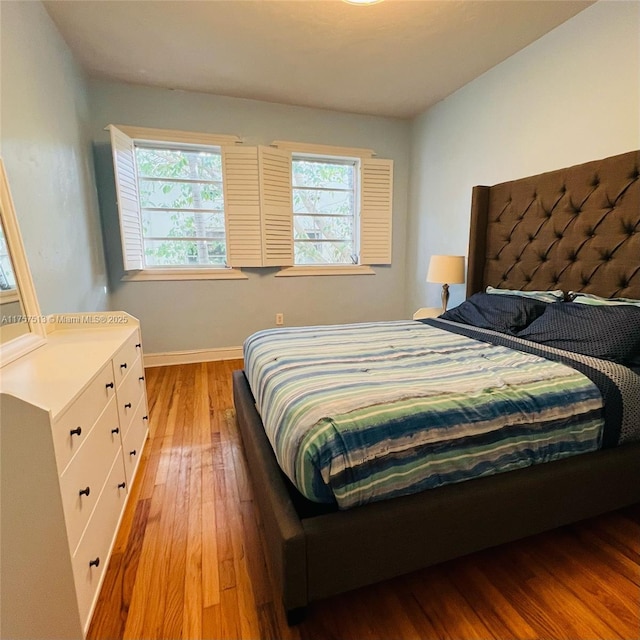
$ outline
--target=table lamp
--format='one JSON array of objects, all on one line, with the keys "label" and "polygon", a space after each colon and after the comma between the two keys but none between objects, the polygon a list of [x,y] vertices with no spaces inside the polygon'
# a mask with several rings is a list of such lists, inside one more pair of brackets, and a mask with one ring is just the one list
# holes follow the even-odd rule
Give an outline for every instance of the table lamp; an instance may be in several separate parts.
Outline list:
[{"label": "table lamp", "polygon": [[426,281],[432,283],[442,283],[442,308],[444,313],[446,311],[449,298],[449,284],[461,284],[465,282],[465,256],[433,255],[430,260]]}]

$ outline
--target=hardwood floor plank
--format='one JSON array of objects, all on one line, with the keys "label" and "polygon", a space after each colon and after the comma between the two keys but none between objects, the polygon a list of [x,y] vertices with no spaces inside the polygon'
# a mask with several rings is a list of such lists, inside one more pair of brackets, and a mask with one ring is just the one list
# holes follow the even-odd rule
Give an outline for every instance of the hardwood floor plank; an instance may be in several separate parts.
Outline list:
[{"label": "hardwood floor plank", "polygon": [[591,531],[588,522],[577,526],[572,527],[571,531],[577,540],[588,548],[590,553],[595,557],[600,558],[606,563],[615,571],[640,588],[640,566],[627,557],[624,553],[620,553],[618,549],[604,538],[596,534]]},{"label": "hardwood floor plank", "polygon": [[538,634],[526,621],[503,593],[494,585],[489,577],[476,566],[467,562],[448,563],[450,578],[463,597],[478,614],[495,638],[519,638],[525,640],[534,640],[538,638]]},{"label": "hardwood floor plank", "polygon": [[160,486],[154,493],[151,499],[149,513],[137,570],[134,581],[128,613],[122,638],[133,640],[148,636],[145,630],[145,617],[148,610],[160,606],[159,602],[150,600],[149,578],[154,574],[156,566],[156,557],[162,552],[158,541],[158,531],[160,527],[160,520],[164,505],[164,486]]},{"label": "hardwood floor plank", "polygon": [[[611,627],[597,615],[587,603],[581,603],[572,592],[564,587],[555,572],[552,563],[547,559],[543,564],[534,563],[538,575],[526,585],[530,598],[538,600],[547,611],[557,608],[563,611],[562,628],[571,638],[579,638],[588,637],[590,633],[603,640],[619,637]],[[517,573],[519,566],[532,564],[527,555],[528,546],[521,546],[510,545],[506,554],[510,567]]]},{"label": "hardwood floor plank", "polygon": [[220,566],[221,562],[219,542],[220,536],[226,541],[224,523],[221,519],[223,510],[222,504],[216,501],[216,477],[214,471],[214,466],[212,449],[214,448],[208,422],[206,427],[201,429],[202,473],[202,501],[201,514],[202,548],[202,594],[204,607],[220,604]]},{"label": "hardwood floor plank", "polygon": [[[187,515],[186,565],[183,600],[183,619],[182,624],[183,636],[197,638],[202,637],[203,592],[203,550],[202,546],[203,532],[202,499],[202,464],[203,458],[202,433],[204,429],[208,434],[208,406],[206,392],[206,375],[203,377],[203,366],[206,374],[206,366],[200,364],[195,371],[194,396],[194,409],[191,460],[190,478],[188,491],[189,499],[189,509]],[[204,422],[207,428],[202,428]]]},{"label": "hardwood floor plank", "polygon": [[[167,424],[167,433],[171,432],[173,436],[171,454],[167,479],[164,485],[164,494],[165,506],[160,515],[160,522],[155,542],[154,569],[148,579],[149,600],[157,605],[145,610],[144,626],[151,638],[161,637],[165,622],[168,591],[167,585],[173,568],[171,555],[176,513],[179,497],[185,490],[184,479],[181,475],[181,467],[184,471],[184,459],[188,454],[187,430],[189,425],[185,420],[185,408],[187,403],[183,403],[185,392],[185,379],[188,385],[189,367],[182,367],[179,371],[172,399],[175,407],[176,417],[171,425]],[[178,565],[176,581],[180,581],[184,574],[180,574],[180,565]],[[177,533],[181,533],[181,528],[177,527]]]},{"label": "hardwood floor plank", "polygon": [[238,597],[236,588],[221,591],[221,601],[219,607],[221,622],[220,626],[221,632],[221,638],[229,638],[237,639],[242,638],[239,614]]},{"label": "hardwood floor plank", "polygon": [[[629,604],[638,595],[636,586],[609,569],[606,565],[591,558],[584,558],[584,564],[580,564],[581,550],[575,547],[570,554],[550,536],[541,536],[539,544],[529,546],[525,551],[529,559],[533,562],[546,565],[555,578],[582,603],[586,605],[602,620],[606,620],[609,627],[621,638],[629,638],[640,629],[640,606],[633,606]],[[583,574],[590,578],[584,581]]]},{"label": "hardwood floor plank", "polygon": [[404,615],[414,628],[418,630],[422,639],[427,640],[434,640],[438,638],[438,632],[422,609],[411,588],[407,580],[403,578],[392,581],[396,586],[389,589],[395,597]]},{"label": "hardwood floor plank", "polygon": [[265,560],[265,542],[232,405],[231,371],[242,366],[241,360],[147,369],[151,434],[144,451],[107,571],[88,637],[93,639],[145,638],[323,640],[491,640],[599,640],[640,638],[640,505],[469,556],[312,604],[307,619],[297,627],[289,628]]},{"label": "hardwood floor plank", "polygon": [[589,526],[594,533],[604,540],[622,554],[623,554],[635,564],[640,564],[640,525],[627,518],[622,517],[613,512],[607,519],[598,519],[590,523]]},{"label": "hardwood floor plank", "polygon": [[[208,607],[220,603],[220,592],[222,588],[220,575],[221,571],[221,563],[218,551],[218,544],[217,505],[213,502],[202,503],[201,521],[202,537],[202,590],[203,606]],[[235,588],[235,580],[227,586]],[[226,562],[233,564],[233,559],[227,559]]]},{"label": "hardwood floor plank", "polygon": [[251,579],[252,589],[255,601],[258,606],[270,603],[273,599],[273,590],[269,578],[265,559],[260,542],[259,533],[255,516],[255,508],[252,503],[240,502],[241,518],[246,562]]},{"label": "hardwood floor plank", "polygon": [[231,527],[232,535],[234,569],[237,587],[234,589],[237,595],[238,613],[240,624],[241,638],[259,638],[259,626],[257,614],[257,607],[253,591],[252,581],[247,564],[243,536],[243,531],[240,513],[235,509],[229,511],[229,520],[227,524]]},{"label": "hardwood floor plank", "polygon": [[183,636],[182,629],[185,607],[189,603],[185,600],[187,564],[189,510],[191,497],[189,491],[193,452],[183,452],[181,459],[179,478],[177,482],[176,503],[171,538],[171,550],[169,563],[167,567],[164,589],[166,592],[161,638],[178,638]]},{"label": "hardwood floor plank", "polygon": [[505,548],[497,548],[476,555],[475,559],[481,571],[488,576],[491,581],[501,593],[508,597],[513,606],[525,620],[526,624],[535,630],[540,638],[551,638],[561,640],[575,640],[578,636],[572,635],[565,627],[562,616],[559,616],[555,607],[549,608],[546,603],[535,595],[540,586],[531,586],[535,580],[534,574],[527,572],[523,575],[521,566],[516,571],[507,561]]},{"label": "hardwood floor plank", "polygon": [[446,574],[438,567],[433,567],[431,575],[414,576],[410,579],[413,586],[412,591],[422,610],[435,628],[439,638],[450,640],[485,639],[495,638],[488,628],[451,582]]},{"label": "hardwood floor plank", "polygon": [[219,640],[223,638],[221,614],[220,605],[212,605],[214,606],[204,607],[202,614],[202,640]]}]

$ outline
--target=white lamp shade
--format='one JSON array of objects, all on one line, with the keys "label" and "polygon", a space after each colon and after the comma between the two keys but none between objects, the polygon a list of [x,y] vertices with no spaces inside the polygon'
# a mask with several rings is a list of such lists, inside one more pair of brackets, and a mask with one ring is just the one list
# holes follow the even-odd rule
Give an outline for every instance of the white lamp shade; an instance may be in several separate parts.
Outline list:
[{"label": "white lamp shade", "polygon": [[433,255],[430,260],[426,281],[431,283],[452,284],[461,284],[465,282],[465,256]]}]

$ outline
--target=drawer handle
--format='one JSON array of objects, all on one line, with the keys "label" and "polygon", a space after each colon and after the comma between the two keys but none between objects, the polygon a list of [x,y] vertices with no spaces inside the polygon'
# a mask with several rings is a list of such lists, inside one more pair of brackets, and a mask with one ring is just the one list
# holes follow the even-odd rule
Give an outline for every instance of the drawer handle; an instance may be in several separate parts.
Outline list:
[{"label": "drawer handle", "polygon": [[106,383],[105,387],[108,389],[109,388],[113,389],[114,387],[114,383],[112,382],[108,382],[110,383]]},{"label": "drawer handle", "polygon": [[123,369],[123,368],[126,369],[127,367],[127,363],[124,363],[120,365],[120,368]]},{"label": "drawer handle", "polygon": [[88,485],[86,488],[79,491],[79,496],[84,496],[82,495],[89,496],[90,494],[90,488]]},{"label": "drawer handle", "polygon": [[138,343],[134,346],[137,348],[141,348],[141,343]]},{"label": "drawer handle", "polygon": [[129,401],[129,403],[124,404],[124,408],[131,408],[132,406],[132,405]]},{"label": "drawer handle", "polygon": [[135,450],[130,451],[130,455],[131,455],[135,456],[137,453],[138,452],[134,449]]},{"label": "drawer handle", "polygon": [[96,557],[96,559],[89,561],[89,567],[98,567],[100,563],[100,558],[98,557]]},{"label": "drawer handle", "polygon": [[82,432],[82,430],[80,426],[79,426],[75,429],[70,430],[70,436],[76,435],[80,436]]},{"label": "drawer handle", "polygon": [[124,482],[120,483],[116,486],[120,489],[124,489],[126,487],[126,483]]},{"label": "drawer handle", "polygon": [[144,379],[144,376],[140,376],[139,379],[139,381],[144,381],[145,377]]},{"label": "drawer handle", "polygon": [[148,416],[146,415],[141,419],[146,420],[148,420]]},{"label": "drawer handle", "polygon": [[113,434],[119,434],[120,430],[119,431],[119,427],[117,427],[111,430],[112,435]]}]

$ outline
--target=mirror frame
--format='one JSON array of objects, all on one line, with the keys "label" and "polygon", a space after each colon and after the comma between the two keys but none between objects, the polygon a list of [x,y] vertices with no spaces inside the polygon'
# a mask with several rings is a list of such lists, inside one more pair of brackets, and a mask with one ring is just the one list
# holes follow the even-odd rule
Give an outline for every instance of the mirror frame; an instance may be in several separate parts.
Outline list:
[{"label": "mirror frame", "polygon": [[12,362],[40,346],[46,342],[46,327],[41,313],[24,248],[10,191],[4,164],[0,157],[0,216],[3,226],[9,253],[11,259],[22,308],[28,322],[29,332],[4,343],[0,343],[0,368]]}]

